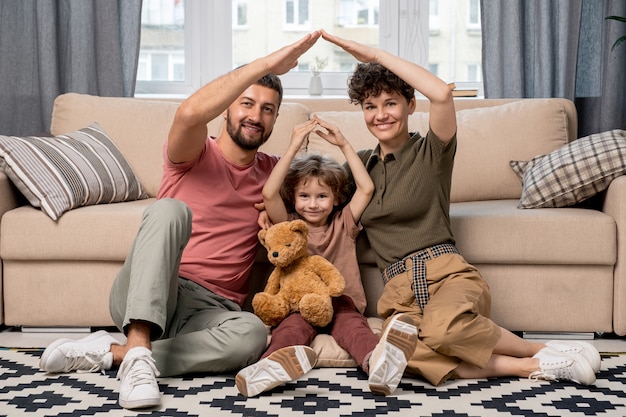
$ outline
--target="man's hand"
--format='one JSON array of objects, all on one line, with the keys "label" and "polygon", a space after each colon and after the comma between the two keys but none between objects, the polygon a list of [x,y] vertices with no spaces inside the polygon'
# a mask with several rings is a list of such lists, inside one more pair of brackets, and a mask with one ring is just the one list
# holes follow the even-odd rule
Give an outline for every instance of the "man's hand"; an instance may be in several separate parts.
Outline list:
[{"label": "man's hand", "polygon": [[277,75],[281,75],[286,73],[293,68],[297,66],[299,58],[314,45],[321,35],[320,31],[315,31],[308,34],[297,42],[286,46],[268,55],[264,58],[269,69],[268,71]]},{"label": "man's hand", "polygon": [[273,224],[270,219],[268,214],[266,212],[264,203],[256,203],[255,202],[254,207],[259,211],[258,224],[261,229],[266,230],[270,228]]}]

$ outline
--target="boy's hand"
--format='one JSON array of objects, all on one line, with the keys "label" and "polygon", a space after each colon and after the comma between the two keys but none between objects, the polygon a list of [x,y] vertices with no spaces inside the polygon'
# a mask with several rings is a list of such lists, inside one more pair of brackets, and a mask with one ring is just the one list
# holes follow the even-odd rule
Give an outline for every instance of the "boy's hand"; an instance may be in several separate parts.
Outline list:
[{"label": "boy's hand", "polygon": [[341,147],[348,143],[346,139],[342,133],[337,126],[333,125],[322,120],[315,116],[314,115],[313,121],[325,130],[317,129],[316,132],[318,135],[330,143],[335,145]]},{"label": "boy's hand", "polygon": [[290,147],[295,147],[296,151],[301,149],[303,143],[308,139],[310,133],[316,129],[317,125],[317,121],[313,119],[309,120],[296,126],[293,129],[291,138],[290,143]]}]

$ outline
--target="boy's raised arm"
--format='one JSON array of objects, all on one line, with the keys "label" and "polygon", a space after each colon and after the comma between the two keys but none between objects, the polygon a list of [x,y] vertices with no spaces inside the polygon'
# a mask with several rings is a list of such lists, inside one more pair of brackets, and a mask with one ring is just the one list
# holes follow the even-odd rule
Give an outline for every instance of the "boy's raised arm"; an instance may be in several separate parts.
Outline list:
[{"label": "boy's raised arm", "polygon": [[290,167],[291,163],[301,148],[303,143],[311,132],[316,128],[317,124],[316,120],[310,120],[294,127],[289,146],[271,173],[263,188],[263,197],[266,211],[273,224],[287,220],[288,214],[284,203],[280,194],[280,190]]}]

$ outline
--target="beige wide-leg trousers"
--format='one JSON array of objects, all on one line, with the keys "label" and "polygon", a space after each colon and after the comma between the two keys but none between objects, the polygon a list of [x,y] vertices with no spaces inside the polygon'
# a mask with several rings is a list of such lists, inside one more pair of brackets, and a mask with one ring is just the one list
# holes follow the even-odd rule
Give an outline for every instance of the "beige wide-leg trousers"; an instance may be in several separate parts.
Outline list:
[{"label": "beige wide-leg trousers", "polygon": [[405,260],[407,271],[396,276],[387,283],[378,302],[378,314],[387,319],[385,326],[394,314],[403,313],[410,314],[418,329],[418,341],[416,349],[407,366],[406,373],[422,376],[436,386],[448,379],[456,376],[454,371],[461,361],[480,367],[485,367],[501,334],[500,327],[490,319],[491,298],[488,286],[475,267],[468,263],[458,254],[444,254],[426,261],[426,275],[428,286],[429,300],[423,312],[416,301],[412,285],[411,258]]}]

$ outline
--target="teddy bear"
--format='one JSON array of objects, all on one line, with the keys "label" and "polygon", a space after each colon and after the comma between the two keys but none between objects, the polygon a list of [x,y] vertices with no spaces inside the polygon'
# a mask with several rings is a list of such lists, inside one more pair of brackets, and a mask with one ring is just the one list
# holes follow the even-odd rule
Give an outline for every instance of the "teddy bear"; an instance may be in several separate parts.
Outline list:
[{"label": "teddy bear", "polygon": [[329,324],[333,316],[332,297],[341,296],[345,287],[344,278],[334,265],[320,255],[309,255],[308,248],[307,225],[302,219],[278,223],[266,230],[259,231],[258,236],[260,242],[267,250],[267,255],[274,268],[268,279],[264,291],[254,295],[252,302],[253,311],[266,325],[276,326],[290,313],[299,311],[303,318],[315,327],[323,327]]}]

